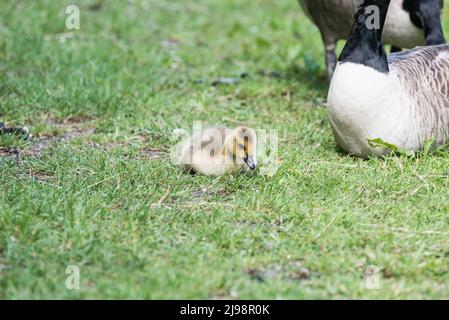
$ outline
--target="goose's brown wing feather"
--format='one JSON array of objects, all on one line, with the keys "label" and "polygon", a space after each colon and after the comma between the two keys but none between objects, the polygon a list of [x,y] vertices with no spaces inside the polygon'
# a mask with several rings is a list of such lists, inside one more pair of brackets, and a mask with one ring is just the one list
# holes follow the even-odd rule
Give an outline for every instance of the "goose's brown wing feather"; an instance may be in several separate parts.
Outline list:
[{"label": "goose's brown wing feather", "polygon": [[449,109],[449,45],[445,44],[436,46],[420,47],[407,51],[399,53],[389,54],[388,59],[389,65],[391,70],[396,69],[399,78],[409,88],[411,96],[419,93],[427,95],[432,95],[436,98],[440,99],[444,106]]},{"label": "goose's brown wing feather", "polygon": [[403,53],[391,54],[389,57],[390,72],[394,72],[399,79],[406,94],[413,102],[410,111],[415,119],[419,119],[421,124],[422,139],[428,137],[428,130],[430,130],[430,136],[434,137],[439,142],[447,141],[449,130],[449,45],[445,45],[421,47]]}]

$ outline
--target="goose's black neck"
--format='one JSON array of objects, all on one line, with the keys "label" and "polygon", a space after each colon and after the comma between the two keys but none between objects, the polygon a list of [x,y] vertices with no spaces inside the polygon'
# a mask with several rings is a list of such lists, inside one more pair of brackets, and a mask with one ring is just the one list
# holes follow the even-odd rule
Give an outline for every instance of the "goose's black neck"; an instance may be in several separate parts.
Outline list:
[{"label": "goose's black neck", "polygon": [[367,66],[383,73],[388,73],[389,71],[386,52],[383,47],[381,40],[390,0],[365,0],[355,15],[355,21],[345,46],[339,58],[339,62],[350,62]]}]

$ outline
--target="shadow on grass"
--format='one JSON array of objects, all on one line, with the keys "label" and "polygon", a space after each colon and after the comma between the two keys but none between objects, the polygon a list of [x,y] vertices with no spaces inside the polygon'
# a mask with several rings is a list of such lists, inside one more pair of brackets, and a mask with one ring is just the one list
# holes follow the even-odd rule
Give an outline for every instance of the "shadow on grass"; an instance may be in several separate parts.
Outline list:
[{"label": "shadow on grass", "polygon": [[306,67],[299,66],[298,64],[291,64],[287,66],[284,73],[287,80],[292,81],[298,81],[309,90],[314,91],[318,91],[326,96],[329,86],[329,82],[326,75],[324,71],[322,71],[316,63],[306,63]]}]

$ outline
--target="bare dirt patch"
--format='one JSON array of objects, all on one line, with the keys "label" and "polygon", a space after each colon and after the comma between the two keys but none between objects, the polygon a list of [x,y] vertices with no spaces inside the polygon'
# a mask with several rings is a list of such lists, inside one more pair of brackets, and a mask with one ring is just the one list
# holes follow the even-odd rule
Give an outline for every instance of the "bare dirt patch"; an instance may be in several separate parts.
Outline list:
[{"label": "bare dirt patch", "polygon": [[202,198],[214,195],[223,195],[221,196],[229,195],[230,193],[230,192],[224,189],[214,190],[210,190],[210,188],[201,188],[192,192],[192,198]]},{"label": "bare dirt patch", "polygon": [[62,142],[67,141],[81,137],[91,135],[95,133],[95,128],[83,128],[71,126],[67,131],[60,135],[45,135],[41,137],[31,137],[30,141],[30,145],[20,153],[26,156],[39,156],[46,149],[52,145],[58,142]]},{"label": "bare dirt patch", "polygon": [[318,276],[318,274],[311,271],[299,262],[295,261],[287,265],[280,266],[278,265],[270,266],[260,269],[250,269],[246,270],[246,272],[252,281],[253,280],[259,282],[264,282],[270,279],[275,278],[280,278],[288,280],[301,281],[310,280],[310,278],[314,276]]},{"label": "bare dirt patch", "polygon": [[51,131],[45,133],[33,135],[34,134],[29,135],[29,145],[19,153],[22,155],[27,156],[38,156],[42,154],[42,152],[55,143],[67,141],[81,137],[89,136],[95,133],[96,129],[95,127],[89,126],[89,122],[93,118],[83,115],[73,115],[61,120],[52,118],[51,116],[43,115],[39,121],[49,127]]},{"label": "bare dirt patch", "polygon": [[143,148],[139,150],[139,152],[141,156],[142,157],[138,159],[150,160],[153,160],[161,157],[162,152],[160,149],[148,148]]},{"label": "bare dirt patch", "polygon": [[[0,147],[0,156],[17,157],[25,156],[26,157],[38,157],[48,148],[58,143],[62,143],[79,138],[87,138],[97,132],[92,117],[82,115],[70,116],[62,120],[56,119],[50,115],[45,114],[38,117],[30,125],[31,128],[40,124],[46,126],[44,131],[38,133],[30,134],[27,139],[26,145],[22,148],[10,147]],[[107,150],[138,146],[138,153],[133,158],[139,160],[155,160],[161,158],[165,151],[157,148],[145,147],[139,147],[139,145],[144,145],[147,141],[145,135],[138,134],[129,138],[129,141],[113,141],[99,144],[93,141],[86,141],[87,145],[93,148]]]},{"label": "bare dirt patch", "polygon": [[17,148],[1,147],[0,148],[0,157],[3,156],[17,156],[21,153],[20,152]]}]

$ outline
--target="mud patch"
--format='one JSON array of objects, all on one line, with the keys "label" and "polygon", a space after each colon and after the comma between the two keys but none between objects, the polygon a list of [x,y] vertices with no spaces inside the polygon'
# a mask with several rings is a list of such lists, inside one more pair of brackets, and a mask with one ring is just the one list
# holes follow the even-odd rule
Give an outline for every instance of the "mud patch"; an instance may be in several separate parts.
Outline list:
[{"label": "mud patch", "polygon": [[211,190],[208,188],[201,188],[192,192],[192,198],[202,198],[214,195],[220,195],[224,196],[225,195],[229,195],[230,193],[224,189],[214,190],[216,191]]},{"label": "mud patch", "polygon": [[15,148],[4,147],[0,147],[0,157],[4,156],[8,156],[13,157],[21,155],[19,149]]},{"label": "mud patch", "polygon": [[103,1],[97,1],[99,2],[89,5],[88,8],[89,10],[95,12],[101,11],[103,8]]},{"label": "mud patch", "polygon": [[45,150],[56,143],[63,142],[86,136],[89,136],[95,133],[96,128],[88,126],[88,122],[92,120],[92,117],[84,115],[73,115],[61,120],[52,118],[51,116],[45,115],[36,123],[44,124],[49,127],[49,132],[35,135],[31,134],[29,137],[29,146],[24,149],[21,153],[25,156],[39,156]]},{"label": "mud patch", "polygon": [[34,179],[35,180],[41,182],[46,182],[54,178],[54,175],[48,172],[40,170],[33,169],[28,172],[28,175]]},{"label": "mud patch", "polygon": [[[141,160],[154,160],[159,159],[161,158],[163,153],[160,149],[146,148],[139,148],[137,154],[132,153],[128,153],[124,155],[126,159]],[[129,144],[125,143],[115,143],[106,145],[112,148],[122,148],[130,146]],[[106,149],[108,149],[107,146]]]},{"label": "mud patch", "polygon": [[293,262],[285,265],[279,266],[280,265],[269,266],[265,268],[259,269],[252,268],[245,271],[248,275],[250,279],[259,282],[265,282],[271,279],[278,278],[289,281],[301,281],[310,280],[313,276],[317,277],[318,273],[311,272],[309,269],[304,266],[299,262]]},{"label": "mud patch", "polygon": [[161,158],[162,152],[160,149],[147,148],[143,148],[139,150],[139,155],[138,159],[143,160],[154,160],[160,158]]},{"label": "mud patch", "polygon": [[59,142],[64,142],[85,136],[91,135],[95,133],[95,128],[81,128],[73,126],[66,130],[63,134],[51,136],[52,135],[47,135],[40,137],[30,137],[30,145],[21,152],[21,155],[28,156],[40,156],[46,149],[55,144]]}]

